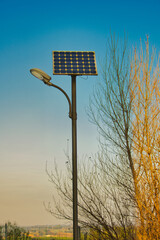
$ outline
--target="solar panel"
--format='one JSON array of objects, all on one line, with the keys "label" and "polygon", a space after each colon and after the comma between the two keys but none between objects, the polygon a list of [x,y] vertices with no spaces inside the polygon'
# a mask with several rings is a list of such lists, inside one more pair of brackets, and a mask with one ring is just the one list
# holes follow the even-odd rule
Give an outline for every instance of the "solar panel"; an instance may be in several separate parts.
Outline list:
[{"label": "solar panel", "polygon": [[53,51],[53,74],[56,75],[97,75],[97,69],[95,56],[95,52],[87,51]]}]

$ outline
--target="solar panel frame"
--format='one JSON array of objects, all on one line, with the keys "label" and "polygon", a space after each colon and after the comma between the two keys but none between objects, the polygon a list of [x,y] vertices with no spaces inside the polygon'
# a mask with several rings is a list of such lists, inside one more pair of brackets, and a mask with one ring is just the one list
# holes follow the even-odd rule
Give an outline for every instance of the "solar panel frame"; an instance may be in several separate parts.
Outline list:
[{"label": "solar panel frame", "polygon": [[96,60],[94,51],[53,51],[53,75],[77,75],[75,76],[82,75],[98,75],[97,70]]}]

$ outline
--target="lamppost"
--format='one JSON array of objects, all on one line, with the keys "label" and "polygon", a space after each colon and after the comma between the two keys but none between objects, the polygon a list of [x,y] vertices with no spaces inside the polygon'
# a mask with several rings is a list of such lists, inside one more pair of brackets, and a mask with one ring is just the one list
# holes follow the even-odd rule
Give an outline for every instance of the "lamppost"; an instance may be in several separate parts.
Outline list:
[{"label": "lamppost", "polygon": [[72,180],[73,202],[73,240],[78,240],[78,210],[77,177],[77,123],[76,100],[76,76],[81,75],[97,75],[97,70],[95,56],[95,52],[85,52],[57,51],[53,51],[53,75],[71,75],[72,101],[64,90],[58,86],[50,82],[51,77],[43,71],[39,69],[35,68],[30,70],[31,74],[37,78],[43,81],[46,85],[54,87],[61,91],[66,97],[69,104],[69,116],[72,121]]}]

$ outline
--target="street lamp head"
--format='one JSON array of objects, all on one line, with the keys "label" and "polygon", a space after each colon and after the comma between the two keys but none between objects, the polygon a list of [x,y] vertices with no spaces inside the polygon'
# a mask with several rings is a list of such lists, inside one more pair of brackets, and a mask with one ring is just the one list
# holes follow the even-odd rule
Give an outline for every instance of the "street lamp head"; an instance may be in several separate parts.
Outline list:
[{"label": "street lamp head", "polygon": [[37,68],[33,68],[35,69],[30,69],[31,74],[37,78],[41,80],[45,83],[50,81],[51,79],[51,77],[43,71]]}]

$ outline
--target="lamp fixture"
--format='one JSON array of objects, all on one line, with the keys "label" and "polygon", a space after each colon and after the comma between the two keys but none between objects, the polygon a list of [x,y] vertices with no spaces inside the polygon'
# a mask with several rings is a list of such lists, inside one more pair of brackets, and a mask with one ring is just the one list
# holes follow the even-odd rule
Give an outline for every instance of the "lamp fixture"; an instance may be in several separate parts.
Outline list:
[{"label": "lamp fixture", "polygon": [[31,74],[37,78],[45,82],[47,81],[48,83],[51,79],[51,77],[43,71],[37,68],[32,68],[34,69],[30,69]]}]

